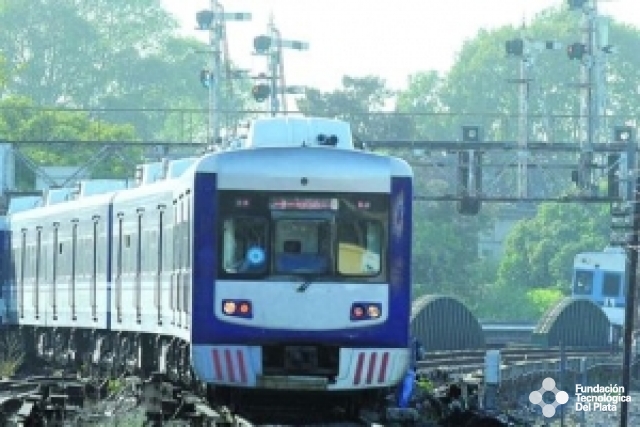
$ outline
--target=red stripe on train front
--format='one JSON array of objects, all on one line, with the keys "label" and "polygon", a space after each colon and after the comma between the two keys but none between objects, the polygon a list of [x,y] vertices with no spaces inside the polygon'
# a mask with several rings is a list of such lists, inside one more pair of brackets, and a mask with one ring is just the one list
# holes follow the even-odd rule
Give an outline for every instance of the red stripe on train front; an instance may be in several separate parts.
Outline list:
[{"label": "red stripe on train front", "polygon": [[247,381],[247,376],[246,374],[244,361],[243,352],[241,349],[238,349],[237,352],[238,363],[240,376],[240,382],[242,383],[246,383]]},{"label": "red stripe on train front", "polygon": [[222,371],[219,352],[218,353],[218,349],[212,349],[212,354],[214,366],[217,381],[221,381],[223,379],[222,376]]},{"label": "red stripe on train front", "polygon": [[226,365],[229,381],[230,382],[235,382],[235,375],[232,357],[231,356],[231,350],[229,349],[225,349],[225,355]]},{"label": "red stripe on train front", "polygon": [[356,366],[356,370],[354,378],[354,385],[358,385],[360,384],[363,367],[363,364],[365,355],[362,351],[358,354],[358,358]]},{"label": "red stripe on train front", "polygon": [[369,363],[366,381],[367,384],[371,384],[374,374],[377,355],[377,353],[375,352],[371,352],[370,354]]},{"label": "red stripe on train front", "polygon": [[384,352],[382,358],[379,375],[378,382],[380,383],[384,383],[386,375],[386,371],[389,357],[389,352]]}]

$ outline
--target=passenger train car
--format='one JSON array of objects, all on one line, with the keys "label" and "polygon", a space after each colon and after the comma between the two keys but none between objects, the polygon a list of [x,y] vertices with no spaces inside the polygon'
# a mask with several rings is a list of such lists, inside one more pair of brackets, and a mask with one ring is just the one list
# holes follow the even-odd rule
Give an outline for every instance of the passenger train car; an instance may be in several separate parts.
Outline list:
[{"label": "passenger train car", "polygon": [[587,252],[577,254],[574,259],[572,293],[573,297],[584,297],[588,298],[601,307],[613,325],[622,326],[624,322],[625,313],[626,279],[625,275],[626,267],[626,252],[621,248],[612,248],[607,248],[602,252]]},{"label": "passenger train car", "polygon": [[410,357],[410,281],[412,193],[412,169],[402,160],[354,149],[349,124],[337,120],[305,118],[273,118],[254,121],[241,149],[219,150],[196,159],[171,163],[164,179],[143,179],[138,187],[82,195],[9,214],[6,225],[11,231],[11,259],[6,283],[2,290],[6,307],[3,322],[21,326],[37,355],[147,370],[159,370],[191,380],[196,379],[215,386],[269,389],[348,391],[383,388],[397,384],[406,371]]}]

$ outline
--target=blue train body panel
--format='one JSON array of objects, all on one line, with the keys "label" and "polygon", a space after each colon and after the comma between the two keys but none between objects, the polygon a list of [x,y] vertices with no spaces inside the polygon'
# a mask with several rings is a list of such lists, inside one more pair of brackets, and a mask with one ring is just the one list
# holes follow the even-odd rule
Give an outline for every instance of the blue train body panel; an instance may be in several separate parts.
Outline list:
[{"label": "blue train body panel", "polygon": [[[215,227],[218,220],[216,205],[216,174],[197,174],[195,180],[194,224],[198,232],[194,237],[194,245],[196,260],[194,264],[194,326],[192,337],[194,344],[210,344],[214,343],[239,344],[250,342],[256,344],[275,342],[297,342],[301,343],[328,342],[343,346],[363,347],[375,344],[381,347],[398,347],[405,348],[409,346],[410,279],[412,202],[412,182],[410,177],[392,177],[390,199],[391,200],[389,260],[390,268],[388,292],[389,304],[389,312],[386,322],[374,326],[328,330],[296,330],[293,323],[289,329],[261,329],[256,326],[246,326],[229,323],[216,318],[214,305],[216,289],[217,265],[215,261],[218,256]],[[271,286],[268,281],[261,286]]]}]

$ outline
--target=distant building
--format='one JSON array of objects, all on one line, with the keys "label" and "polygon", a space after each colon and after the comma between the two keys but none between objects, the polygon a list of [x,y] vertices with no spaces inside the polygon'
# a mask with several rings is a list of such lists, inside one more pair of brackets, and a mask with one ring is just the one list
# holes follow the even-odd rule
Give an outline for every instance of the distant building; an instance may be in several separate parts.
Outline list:
[{"label": "distant building", "polygon": [[509,206],[501,209],[497,215],[493,228],[485,230],[479,233],[478,240],[478,256],[481,258],[500,259],[504,253],[506,238],[517,222],[534,217],[536,213],[536,206],[527,204]]}]

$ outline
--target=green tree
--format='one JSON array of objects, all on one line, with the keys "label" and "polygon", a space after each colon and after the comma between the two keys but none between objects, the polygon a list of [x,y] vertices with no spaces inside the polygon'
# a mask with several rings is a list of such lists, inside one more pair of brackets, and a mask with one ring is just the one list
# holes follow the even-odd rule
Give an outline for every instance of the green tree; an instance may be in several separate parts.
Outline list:
[{"label": "green tree", "polygon": [[358,77],[344,76],[342,80],[343,87],[332,92],[325,93],[315,89],[307,89],[305,97],[297,101],[297,108],[306,115],[338,118],[349,122],[354,133],[363,140],[387,140],[391,138],[400,139],[407,137],[410,126],[401,116],[393,115],[388,111],[394,100],[395,93],[386,87],[386,83],[383,79],[374,76]]},{"label": "green tree", "polygon": [[537,214],[534,218],[520,222],[509,235],[506,244],[506,253],[500,264],[498,275],[498,285],[508,287],[520,287],[524,289],[556,287],[569,294],[573,259],[576,254],[583,251],[600,251],[607,245],[609,233],[608,206],[598,205],[558,204],[548,203],[540,206]]},{"label": "green tree", "polygon": [[[557,40],[565,46],[580,40],[581,14],[559,6],[539,13],[525,30],[511,26],[505,26],[490,31],[482,30],[473,38],[464,43],[451,70],[439,77],[433,72],[419,73],[410,80],[408,88],[399,94],[398,111],[415,114],[416,138],[421,140],[442,139],[450,140],[458,134],[460,126],[466,124],[479,124],[484,127],[487,140],[516,140],[519,86],[510,82],[519,78],[520,58],[507,58],[505,50],[505,41],[520,37],[523,33],[532,40]],[[530,86],[530,140],[561,142],[575,141],[576,117],[580,112],[580,93],[578,86],[580,75],[580,62],[569,60],[565,50],[543,50],[537,54],[532,82]],[[619,48],[619,54],[607,55],[608,115],[616,116],[607,120],[611,124],[620,123],[640,113],[640,104],[632,94],[637,93],[636,83],[640,78],[640,57],[634,54],[640,39],[640,31],[636,28],[611,21],[609,35],[610,43]]]},{"label": "green tree", "polygon": [[[6,90],[6,95],[25,96],[41,106],[59,106],[102,109],[101,119],[114,123],[134,124],[139,137],[145,141],[171,137],[178,141],[184,134],[177,135],[182,129],[178,124],[188,123],[189,135],[205,135],[207,91],[202,88],[198,75],[208,59],[203,53],[208,47],[199,41],[176,36],[176,20],[162,8],[159,0],[92,0],[5,0],[0,11],[0,25],[4,30],[0,35],[0,44],[10,67]],[[224,90],[222,94],[224,98],[223,105],[237,107],[245,104],[243,96]],[[188,113],[176,109],[191,109]],[[225,64],[229,71],[233,64]]]},{"label": "green tree", "polygon": [[[87,113],[80,111],[70,111],[44,110],[34,107],[33,102],[25,98],[15,97],[0,101],[0,132],[7,140],[16,141],[21,152],[38,166],[66,166],[85,165],[96,153],[96,146],[92,145],[83,146],[76,141],[104,141],[135,140],[135,133],[132,125],[116,125],[92,119]],[[133,170],[133,162],[142,158],[142,151],[138,148],[128,148],[118,156],[111,156],[97,166],[92,174],[92,178],[122,178],[129,177]],[[20,189],[33,189],[34,173],[26,164],[19,163],[17,169],[17,182]],[[20,144],[20,140],[33,141],[70,141],[70,144]],[[48,129],[44,140],[42,129]]]}]

